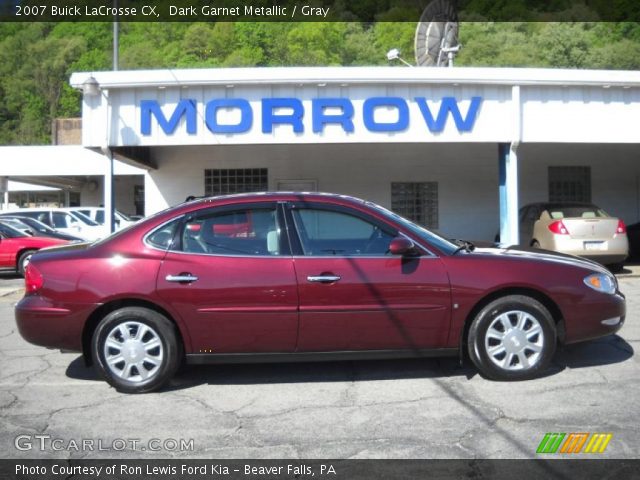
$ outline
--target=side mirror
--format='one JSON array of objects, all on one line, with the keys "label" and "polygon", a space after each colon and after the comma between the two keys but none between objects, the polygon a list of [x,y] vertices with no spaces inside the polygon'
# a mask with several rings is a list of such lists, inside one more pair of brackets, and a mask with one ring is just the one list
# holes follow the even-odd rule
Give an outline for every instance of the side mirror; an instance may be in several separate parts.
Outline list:
[{"label": "side mirror", "polygon": [[407,238],[402,236],[399,236],[390,241],[389,248],[389,252],[393,255],[407,255],[416,254],[418,251],[415,245],[412,241]]}]

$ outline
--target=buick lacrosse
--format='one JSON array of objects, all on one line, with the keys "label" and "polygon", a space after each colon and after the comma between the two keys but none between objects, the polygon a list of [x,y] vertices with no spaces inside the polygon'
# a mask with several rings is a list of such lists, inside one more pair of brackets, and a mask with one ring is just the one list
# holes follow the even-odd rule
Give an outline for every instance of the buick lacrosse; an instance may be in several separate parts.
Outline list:
[{"label": "buick lacrosse", "polygon": [[625,321],[625,300],[612,273],[596,263],[568,255],[495,248],[476,248],[469,242],[450,241],[373,203],[341,195],[297,193],[256,193],[194,200],[159,213],[93,244],[75,244],[39,252],[32,257],[25,271],[26,293],[15,309],[18,330],[27,341],[44,346],[80,352],[116,390],[133,393],[152,391],[167,383],[183,361],[191,364],[451,356],[469,359],[485,377],[498,380],[518,380],[536,377],[546,369],[558,345],[592,339],[617,332]]}]

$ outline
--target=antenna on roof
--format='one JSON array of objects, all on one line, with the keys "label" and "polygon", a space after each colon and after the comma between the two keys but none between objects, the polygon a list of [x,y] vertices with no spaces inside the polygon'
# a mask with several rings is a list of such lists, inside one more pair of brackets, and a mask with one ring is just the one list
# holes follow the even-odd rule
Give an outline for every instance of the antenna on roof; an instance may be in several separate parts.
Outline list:
[{"label": "antenna on roof", "polygon": [[427,5],[422,14],[415,33],[415,57],[417,66],[453,66],[453,61],[461,46],[458,41],[458,18],[455,0],[433,0]]}]

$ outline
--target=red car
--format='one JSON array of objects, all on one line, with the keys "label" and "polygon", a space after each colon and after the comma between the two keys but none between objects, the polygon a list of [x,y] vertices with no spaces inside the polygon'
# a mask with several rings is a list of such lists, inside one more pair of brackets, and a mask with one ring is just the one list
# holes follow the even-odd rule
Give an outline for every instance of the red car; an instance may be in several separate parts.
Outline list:
[{"label": "red car", "polygon": [[97,243],[77,245],[35,254],[26,270],[26,293],[15,309],[19,331],[26,340],[38,345],[81,351],[111,385],[123,392],[146,392],[159,388],[171,378],[181,362],[202,363],[353,359],[467,355],[485,377],[503,380],[532,378],[546,370],[558,343],[572,343],[612,334],[623,326],[626,302],[612,273],[592,261],[564,255],[475,247],[467,242],[453,243],[371,202],[330,194],[260,193],[211,198],[186,203],[162,212]]},{"label": "red car", "polygon": [[67,240],[45,237],[35,237],[26,234],[1,221],[0,222],[0,269],[14,271],[24,276],[25,268],[33,254],[41,248],[69,244]]}]

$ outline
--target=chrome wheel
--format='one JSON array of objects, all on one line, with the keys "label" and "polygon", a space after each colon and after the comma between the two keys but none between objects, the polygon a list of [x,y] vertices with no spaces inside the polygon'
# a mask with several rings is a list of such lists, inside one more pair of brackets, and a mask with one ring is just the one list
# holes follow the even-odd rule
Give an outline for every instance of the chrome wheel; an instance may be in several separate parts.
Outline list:
[{"label": "chrome wheel", "polygon": [[164,355],[162,342],[157,332],[147,324],[136,321],[125,321],[114,327],[108,334],[104,343],[103,349],[105,364],[112,374],[128,382],[135,383],[147,381],[156,375],[162,365]]},{"label": "chrome wheel", "polygon": [[537,364],[540,359],[544,344],[544,334],[540,322],[530,313],[520,310],[512,310],[500,314],[492,320],[485,334],[485,350],[491,362],[501,369],[510,371],[521,370],[528,370]]}]

